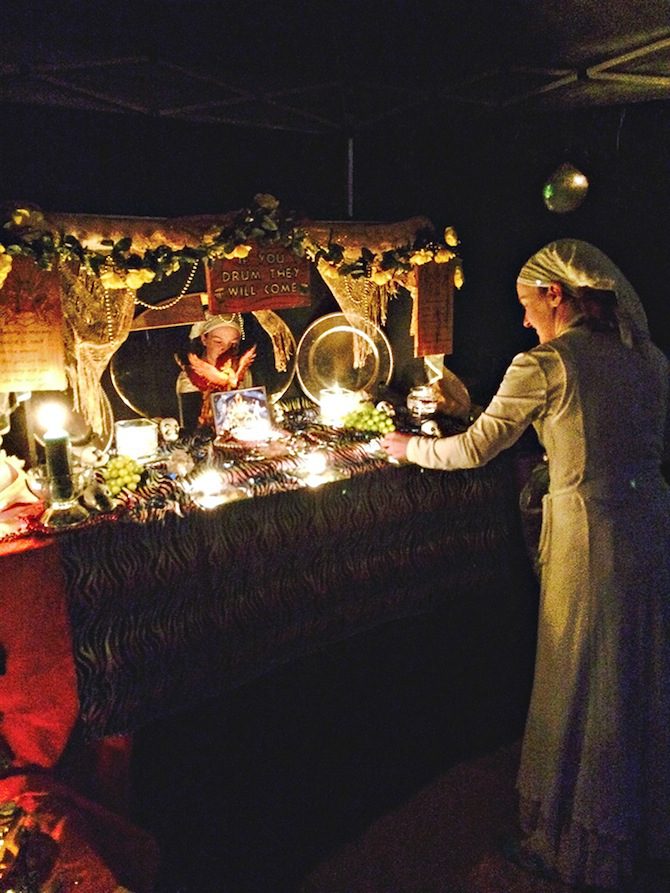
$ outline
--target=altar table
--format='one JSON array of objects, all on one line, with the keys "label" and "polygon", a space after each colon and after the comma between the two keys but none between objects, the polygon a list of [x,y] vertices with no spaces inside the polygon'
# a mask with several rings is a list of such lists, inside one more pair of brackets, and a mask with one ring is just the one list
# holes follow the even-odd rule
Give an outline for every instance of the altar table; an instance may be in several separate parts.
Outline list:
[{"label": "altar table", "polygon": [[[245,500],[152,523],[106,522],[39,541],[0,546],[1,641],[6,653],[6,674],[0,678],[4,717],[0,730],[24,764],[52,765],[75,719],[88,740],[129,732],[150,721],[237,686],[301,654],[397,618],[427,612],[476,591],[490,593],[490,610],[504,620],[527,595],[528,564],[520,531],[512,460],[501,456],[484,468],[450,473],[423,470],[414,466],[394,466],[321,486]],[[18,677],[25,702],[16,708],[7,702],[7,690]],[[55,700],[63,718],[59,725],[50,717]]]},{"label": "altar table", "polygon": [[513,459],[505,454],[480,469],[446,473],[405,465],[386,467],[322,485],[245,499],[211,510],[167,515],[156,521],[114,520],[43,538],[28,538],[0,545],[0,641],[4,654],[4,674],[0,676],[0,733],[9,749],[10,772],[53,768],[73,733],[88,742],[131,733],[148,723],[224,693],[297,658],[401,618],[427,614],[475,596],[488,621],[508,636],[513,657],[516,637],[530,624],[534,583],[522,537]]}]

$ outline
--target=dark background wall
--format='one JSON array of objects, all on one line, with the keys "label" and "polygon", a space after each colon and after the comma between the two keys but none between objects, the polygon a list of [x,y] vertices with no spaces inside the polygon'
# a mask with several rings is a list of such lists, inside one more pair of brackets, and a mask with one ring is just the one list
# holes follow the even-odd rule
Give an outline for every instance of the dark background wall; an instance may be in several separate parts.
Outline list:
[{"label": "dark background wall", "polygon": [[[514,352],[534,342],[523,328],[513,286],[518,268],[534,250],[552,238],[571,235],[590,240],[609,253],[637,287],[647,311],[653,336],[663,349],[670,350],[670,316],[666,309],[670,262],[666,241],[670,226],[670,103],[659,102],[548,113],[484,113],[460,106],[433,119],[389,118],[380,128],[355,134],[354,173],[354,219],[392,221],[418,214],[429,216],[438,227],[452,223],[461,235],[467,283],[457,296],[455,352],[448,364],[467,381],[477,401],[487,400]],[[256,191],[273,192],[285,206],[315,219],[346,219],[346,138],[174,122],[166,120],[31,106],[2,107],[3,138],[0,142],[0,200],[32,201],[48,211],[160,217],[226,211],[245,205]],[[561,162],[570,160],[590,178],[590,192],[579,210],[562,215],[549,212],[542,201],[542,184]]]},{"label": "dark background wall", "polygon": [[[380,135],[365,137],[359,143],[358,213],[392,219],[421,210],[438,223],[454,223],[462,238],[467,283],[457,299],[454,364],[481,381],[484,390],[494,385],[513,351],[532,343],[533,336],[521,328],[521,315],[515,300],[514,281],[521,264],[541,245],[554,238],[573,236],[594,242],[611,256],[637,288],[646,308],[654,338],[667,350],[670,345],[670,315],[667,311],[667,282],[670,275],[670,258],[665,237],[670,221],[670,103],[649,103],[627,107],[595,108],[563,113],[528,115],[455,116],[451,121],[436,120],[418,129],[398,127]],[[590,189],[583,206],[568,214],[550,213],[542,200],[542,185],[560,163],[570,160],[589,177]]]}]

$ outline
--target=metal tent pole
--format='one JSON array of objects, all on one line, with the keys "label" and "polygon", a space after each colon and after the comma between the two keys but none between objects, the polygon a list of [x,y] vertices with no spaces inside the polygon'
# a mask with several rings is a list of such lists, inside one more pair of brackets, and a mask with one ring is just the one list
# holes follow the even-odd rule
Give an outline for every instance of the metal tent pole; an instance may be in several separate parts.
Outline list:
[{"label": "metal tent pole", "polygon": [[354,208],[354,140],[353,136],[349,136],[347,142],[347,214],[350,219],[353,218]]}]

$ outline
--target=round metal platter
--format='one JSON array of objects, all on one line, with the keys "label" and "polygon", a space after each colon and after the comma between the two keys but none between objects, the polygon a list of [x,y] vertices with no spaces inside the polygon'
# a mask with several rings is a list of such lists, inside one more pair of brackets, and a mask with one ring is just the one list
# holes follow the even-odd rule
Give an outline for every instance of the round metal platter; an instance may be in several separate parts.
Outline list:
[{"label": "round metal platter", "polygon": [[373,395],[378,387],[389,383],[393,369],[392,349],[387,337],[379,327],[362,317],[346,316],[342,313],[334,313],[318,318],[306,329],[298,344],[296,362],[296,372],[303,391],[312,401],[319,403],[319,392],[325,388],[338,387],[355,391],[365,391]]}]

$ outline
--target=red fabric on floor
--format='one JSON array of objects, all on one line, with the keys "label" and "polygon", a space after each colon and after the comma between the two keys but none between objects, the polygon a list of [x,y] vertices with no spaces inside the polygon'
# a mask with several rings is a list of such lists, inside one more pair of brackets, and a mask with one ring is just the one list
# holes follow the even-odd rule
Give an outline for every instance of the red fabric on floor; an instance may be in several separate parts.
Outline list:
[{"label": "red fabric on floor", "polygon": [[52,767],[59,758],[70,735],[79,711],[76,674],[72,650],[63,573],[60,566],[57,538],[46,540],[26,538],[0,544],[0,643],[5,653],[5,674],[0,676],[0,733],[13,752],[15,767]]},{"label": "red fabric on floor", "polygon": [[55,768],[55,775],[62,781],[81,794],[120,816],[129,816],[131,809],[132,789],[131,765],[133,750],[133,736],[129,735],[113,736],[90,742],[83,741],[80,736],[74,735],[70,740],[61,759]]},{"label": "red fabric on floor", "polygon": [[[36,773],[31,775],[18,775],[0,780],[0,802],[12,802],[21,807],[30,817],[34,840],[40,838],[33,847],[29,841],[24,845],[37,851],[40,881],[49,883],[54,889],[75,890],[79,893],[114,893],[121,886],[136,893],[150,893],[154,888],[159,858],[156,842],[149,834],[79,795],[50,776]],[[45,856],[39,865],[39,853]]]}]

